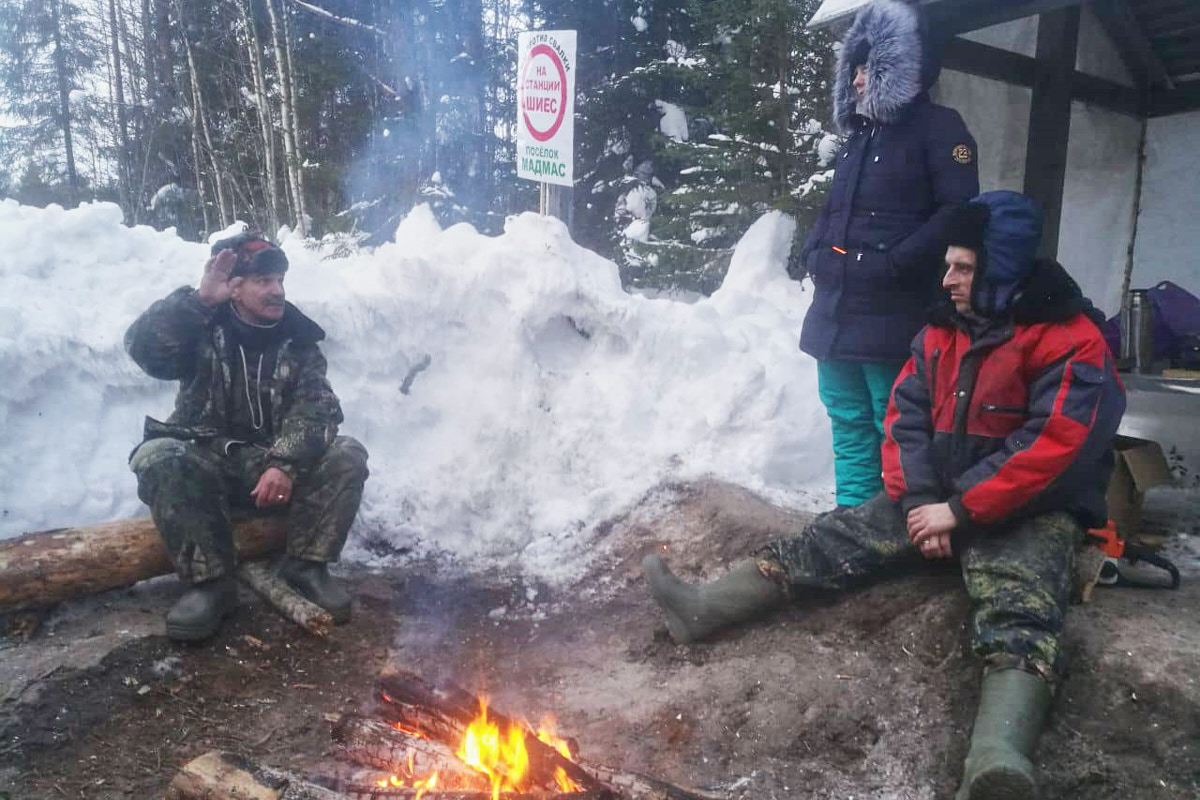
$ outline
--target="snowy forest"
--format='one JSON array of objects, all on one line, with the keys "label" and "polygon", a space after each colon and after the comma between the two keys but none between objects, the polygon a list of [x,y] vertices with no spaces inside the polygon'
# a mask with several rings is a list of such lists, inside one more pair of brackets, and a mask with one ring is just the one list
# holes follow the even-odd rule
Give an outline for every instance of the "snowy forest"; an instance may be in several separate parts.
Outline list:
[{"label": "snowy forest", "polygon": [[487,235],[499,232],[507,215],[537,208],[537,184],[515,177],[516,35],[526,29],[579,31],[573,237],[619,264],[626,284],[708,291],[718,286],[736,241],[765,210],[784,209],[805,224],[822,201],[825,166],[838,144],[830,130],[827,82],[834,54],[829,34],[804,29],[817,0],[218,0],[0,0],[0,194],[36,206],[104,201],[120,204],[126,224],[174,228],[183,238],[199,241],[241,219],[274,235],[283,226],[307,236],[371,245],[390,240],[400,219],[416,204],[428,202],[442,226],[466,221]]}]

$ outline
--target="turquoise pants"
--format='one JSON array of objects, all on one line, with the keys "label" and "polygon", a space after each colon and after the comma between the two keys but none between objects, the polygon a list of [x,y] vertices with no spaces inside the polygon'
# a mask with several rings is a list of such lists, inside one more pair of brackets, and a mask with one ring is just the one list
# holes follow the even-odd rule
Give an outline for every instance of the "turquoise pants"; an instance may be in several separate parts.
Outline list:
[{"label": "turquoise pants", "polygon": [[835,461],[836,495],[838,505],[858,506],[882,491],[881,447],[883,438],[883,424],[893,384],[905,362],[869,362],[819,361],[818,366],[819,395],[831,420]]}]

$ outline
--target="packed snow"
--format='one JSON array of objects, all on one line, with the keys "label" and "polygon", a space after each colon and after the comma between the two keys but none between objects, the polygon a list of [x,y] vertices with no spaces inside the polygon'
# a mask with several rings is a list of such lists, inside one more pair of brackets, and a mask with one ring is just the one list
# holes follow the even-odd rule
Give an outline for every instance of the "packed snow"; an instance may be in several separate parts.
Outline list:
[{"label": "packed snow", "polygon": [[[827,421],[817,399],[815,365],[795,345],[811,292],[786,277],[784,266],[796,225],[778,211],[760,218],[738,245],[724,284],[713,296],[689,303],[631,295],[621,288],[616,265],[573,243],[559,221],[528,213],[508,219],[503,235],[489,239],[465,224],[442,230],[423,205],[401,222],[392,243],[334,258],[331,249],[287,235],[289,298],[325,328],[331,380],[347,416],[342,432],[366,443],[372,472],[347,557],[368,559],[363,543],[374,539],[420,555],[446,552],[466,565],[515,564],[550,582],[566,580],[589,558],[596,525],[628,510],[658,484],[710,476],[743,485],[791,506],[829,505],[832,460]],[[199,278],[208,248],[147,227],[125,228],[115,204],[40,209],[0,202],[0,372],[0,538],[53,527],[92,523],[144,514],[125,460],[140,439],[143,414],[163,419],[170,413],[176,385],[144,376],[122,350],[123,331],[151,302]]]}]

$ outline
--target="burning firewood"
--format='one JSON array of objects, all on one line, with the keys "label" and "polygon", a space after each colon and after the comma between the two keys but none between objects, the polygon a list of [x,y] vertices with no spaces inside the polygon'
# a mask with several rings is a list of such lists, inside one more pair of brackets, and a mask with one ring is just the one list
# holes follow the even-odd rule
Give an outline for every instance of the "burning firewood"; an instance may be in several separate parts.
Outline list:
[{"label": "burning firewood", "polygon": [[[487,715],[501,726],[524,731],[524,745],[528,753],[528,769],[536,786],[549,788],[562,785],[561,776],[565,776],[579,791],[564,797],[582,798],[582,793],[609,790],[628,800],[723,800],[722,796],[686,789],[663,781],[601,765],[591,765],[576,760],[576,753],[569,750],[566,754],[550,744],[543,742],[528,727],[488,708]],[[468,728],[479,714],[477,699],[461,688],[447,683],[435,686],[414,673],[396,671],[380,677],[378,710],[387,722],[426,737],[453,746],[462,741]]]},{"label": "burning firewood", "polygon": [[[374,786],[339,786],[338,790],[328,789],[292,773],[263,766],[228,752],[211,751],[184,765],[167,788],[164,800],[421,800],[492,800],[492,792],[470,791],[440,791],[435,788],[393,788]],[[561,794],[553,793],[518,794],[505,793],[502,800],[607,800],[612,796],[606,792]]]},{"label": "burning firewood", "polygon": [[[416,674],[405,672],[394,672],[381,678],[379,683],[382,702],[380,710],[388,721],[454,746],[463,741],[468,728],[480,713],[479,700],[454,685],[433,686]],[[542,741],[522,724],[488,708],[487,715],[500,729],[521,731],[524,748],[528,755],[529,784],[538,788],[552,789],[563,782],[561,776],[581,791],[597,791],[607,788],[589,773],[563,755],[553,746]]]},{"label": "burning firewood", "polygon": [[333,725],[332,736],[342,753],[349,760],[393,774],[403,773],[409,776],[426,776],[437,772],[444,785],[484,790],[489,786],[485,776],[472,769],[456,756],[451,748],[437,741],[408,734],[384,722],[353,715],[344,715]]},{"label": "burning firewood", "polygon": [[328,612],[300,595],[279,576],[269,569],[265,563],[248,561],[241,564],[237,570],[239,578],[285,617],[315,636],[322,637],[328,636],[334,625],[333,618]]}]

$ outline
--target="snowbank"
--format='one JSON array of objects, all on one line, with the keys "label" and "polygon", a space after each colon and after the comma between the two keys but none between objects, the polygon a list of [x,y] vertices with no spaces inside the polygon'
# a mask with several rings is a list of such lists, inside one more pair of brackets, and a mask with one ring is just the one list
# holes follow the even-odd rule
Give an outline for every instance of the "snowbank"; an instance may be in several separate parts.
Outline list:
[{"label": "snowbank", "polygon": [[[795,223],[777,212],[759,219],[737,248],[725,284],[713,297],[691,304],[626,294],[613,264],[573,243],[559,222],[529,214],[511,218],[502,237],[486,238],[464,224],[442,231],[424,206],[400,223],[393,243],[348,257],[323,260],[319,246],[287,238],[289,297],[326,328],[331,380],[348,418],[342,432],[361,438],[370,451],[372,472],[349,555],[367,557],[361,543],[374,538],[418,552],[449,551],[469,564],[519,559],[532,573],[552,581],[578,569],[594,525],[625,510],[659,482],[712,474],[796,505],[831,483],[829,427],[817,398],[814,363],[798,351],[795,340],[810,296],[783,271]],[[145,227],[125,228],[114,205],[38,209],[0,202],[0,375],[0,538],[40,529],[144,514],[125,458],[139,440],[143,414],[166,418],[176,386],[144,377],[121,349],[124,329],[153,300],[198,279],[208,248]]]}]

